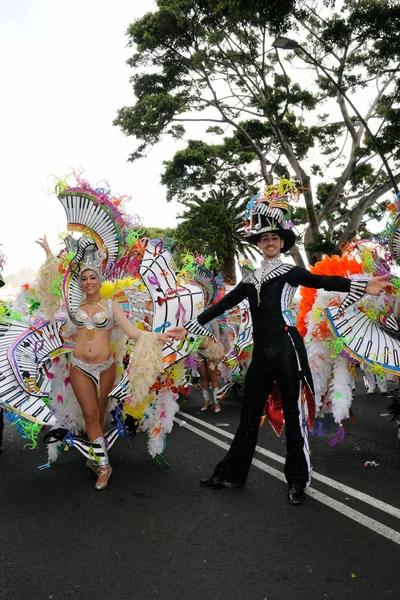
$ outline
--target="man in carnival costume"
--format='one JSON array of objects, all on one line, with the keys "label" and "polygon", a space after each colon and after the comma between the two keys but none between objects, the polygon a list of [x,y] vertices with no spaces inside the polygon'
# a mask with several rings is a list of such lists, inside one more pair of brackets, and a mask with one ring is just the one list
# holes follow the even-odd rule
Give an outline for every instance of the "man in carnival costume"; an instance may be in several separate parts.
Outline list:
[{"label": "man in carnival costume", "polygon": [[377,295],[391,288],[384,277],[377,277],[368,281],[353,281],[344,277],[314,275],[303,268],[283,263],[280,255],[293,247],[296,239],[288,219],[290,191],[291,185],[288,181],[286,189],[279,185],[267,187],[265,195],[256,195],[248,204],[246,228],[247,239],[261,250],[263,259],[260,267],[246,277],[218,303],[208,308],[195,319],[168,332],[182,338],[189,332],[196,335],[211,336],[204,325],[246,298],[249,302],[253,323],[254,346],[253,357],[246,376],[240,423],[230,449],[225,457],[216,467],[212,476],[200,482],[202,486],[217,488],[245,486],[256,445],[261,418],[265,407],[272,425],[277,415],[282,414],[286,428],[287,455],[284,472],[288,483],[288,499],[290,504],[301,504],[304,499],[304,489],[310,485],[311,475],[307,434],[314,417],[313,388],[312,378],[303,341],[294,324],[290,309],[294,294],[298,286],[303,286],[341,292],[349,292],[342,304],[342,310],[366,293]]}]

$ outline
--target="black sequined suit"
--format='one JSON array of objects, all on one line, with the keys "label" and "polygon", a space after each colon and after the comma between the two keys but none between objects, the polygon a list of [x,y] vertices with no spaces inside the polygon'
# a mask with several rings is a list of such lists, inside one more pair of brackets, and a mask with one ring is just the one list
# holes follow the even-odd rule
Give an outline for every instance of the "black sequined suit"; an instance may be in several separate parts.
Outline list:
[{"label": "black sequined suit", "polygon": [[246,376],[240,423],[231,447],[226,456],[215,468],[214,476],[238,485],[245,485],[256,445],[261,417],[266,400],[272,390],[275,380],[279,384],[286,428],[287,456],[285,466],[285,474],[289,485],[296,484],[306,488],[310,481],[310,467],[306,424],[302,415],[301,394],[302,385],[306,381],[313,391],[313,385],[305,348],[302,338],[290,318],[290,307],[293,296],[299,285],[331,291],[350,292],[352,280],[341,277],[312,275],[307,269],[281,263],[258,281],[256,272],[245,278],[219,302],[207,309],[194,320],[185,325],[187,330],[200,334],[199,328],[248,297],[253,323],[254,348],[252,360]]}]

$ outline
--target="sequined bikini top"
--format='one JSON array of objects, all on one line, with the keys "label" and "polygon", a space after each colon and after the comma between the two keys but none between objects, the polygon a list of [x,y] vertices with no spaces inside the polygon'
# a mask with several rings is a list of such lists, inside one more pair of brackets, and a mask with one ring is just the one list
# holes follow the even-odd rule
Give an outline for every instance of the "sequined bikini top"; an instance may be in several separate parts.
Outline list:
[{"label": "sequined bikini top", "polygon": [[[113,304],[112,298],[107,301],[107,309],[100,312],[96,312],[91,318],[80,306],[76,312],[74,316],[75,318],[75,322],[78,328],[84,328],[89,330],[94,329],[111,329],[114,327],[113,310],[112,306]],[[104,308],[98,301],[97,303],[103,310]]]}]

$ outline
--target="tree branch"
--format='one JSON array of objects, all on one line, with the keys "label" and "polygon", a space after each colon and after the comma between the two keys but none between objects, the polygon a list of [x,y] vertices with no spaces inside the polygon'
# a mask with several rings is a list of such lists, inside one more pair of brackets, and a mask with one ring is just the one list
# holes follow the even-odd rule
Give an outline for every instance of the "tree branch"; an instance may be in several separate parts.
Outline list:
[{"label": "tree branch", "polygon": [[289,251],[290,256],[292,257],[296,265],[301,267],[306,268],[303,258],[301,254],[297,245],[296,243]]},{"label": "tree branch", "polygon": [[[393,182],[389,181],[376,188],[360,202],[357,205],[353,211],[347,227],[337,243],[335,251],[340,251],[340,247],[345,243],[353,239],[356,235],[365,212],[369,208],[384,194],[391,190]],[[395,177],[396,182],[400,184],[400,172]]]}]

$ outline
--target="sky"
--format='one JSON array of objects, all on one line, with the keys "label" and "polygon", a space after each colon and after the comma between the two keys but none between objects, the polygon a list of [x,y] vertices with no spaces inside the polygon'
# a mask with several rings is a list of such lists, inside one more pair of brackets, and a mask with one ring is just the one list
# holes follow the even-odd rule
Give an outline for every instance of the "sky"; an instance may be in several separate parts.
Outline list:
[{"label": "sky", "polygon": [[6,277],[24,267],[37,270],[44,258],[43,251],[34,241],[46,234],[54,251],[60,245],[58,233],[66,231],[65,213],[57,198],[48,193],[52,180],[49,174],[62,175],[80,167],[85,170],[84,177],[92,184],[106,180],[114,193],[131,195],[132,199],[126,206],[127,213],[140,215],[144,225],[164,227],[176,225],[176,213],[182,212],[182,204],[165,202],[166,189],[160,185],[161,161],[171,158],[178,148],[176,143],[167,139],[155,147],[147,158],[133,164],[126,161],[136,146],[135,140],[124,136],[112,123],[119,108],[134,104],[134,97],[129,79],[133,70],[125,62],[133,51],[127,47],[126,28],[137,18],[156,8],[151,0],[107,0],[0,0],[0,75],[2,86],[0,101],[0,128],[1,202],[0,245],[8,260],[2,273]]},{"label": "sky", "polygon": [[[65,213],[57,198],[47,192],[52,185],[51,174],[62,176],[74,169],[84,169],[84,177],[93,185],[106,180],[115,194],[133,196],[125,208],[128,213],[140,215],[145,226],[167,227],[176,225],[176,215],[183,212],[182,204],[165,202],[166,189],[159,184],[163,160],[168,160],[185,143],[174,141],[167,137],[154,147],[146,158],[131,164],[126,159],[137,148],[137,142],[112,125],[118,109],[133,104],[135,100],[129,80],[134,71],[125,63],[134,51],[127,47],[126,29],[132,21],[157,8],[151,0],[67,0],[0,0],[0,80],[2,84],[0,99],[0,142],[1,194],[0,247],[8,258],[2,274],[6,277],[25,267],[37,271],[44,258],[43,251],[34,241],[46,233],[53,251],[61,248],[58,234],[66,231]],[[358,98],[359,107],[364,109],[368,98]],[[310,156],[310,162],[319,162],[318,150],[315,156]],[[338,111],[337,103],[332,103],[332,111]],[[377,223],[377,231],[383,226]]]}]

